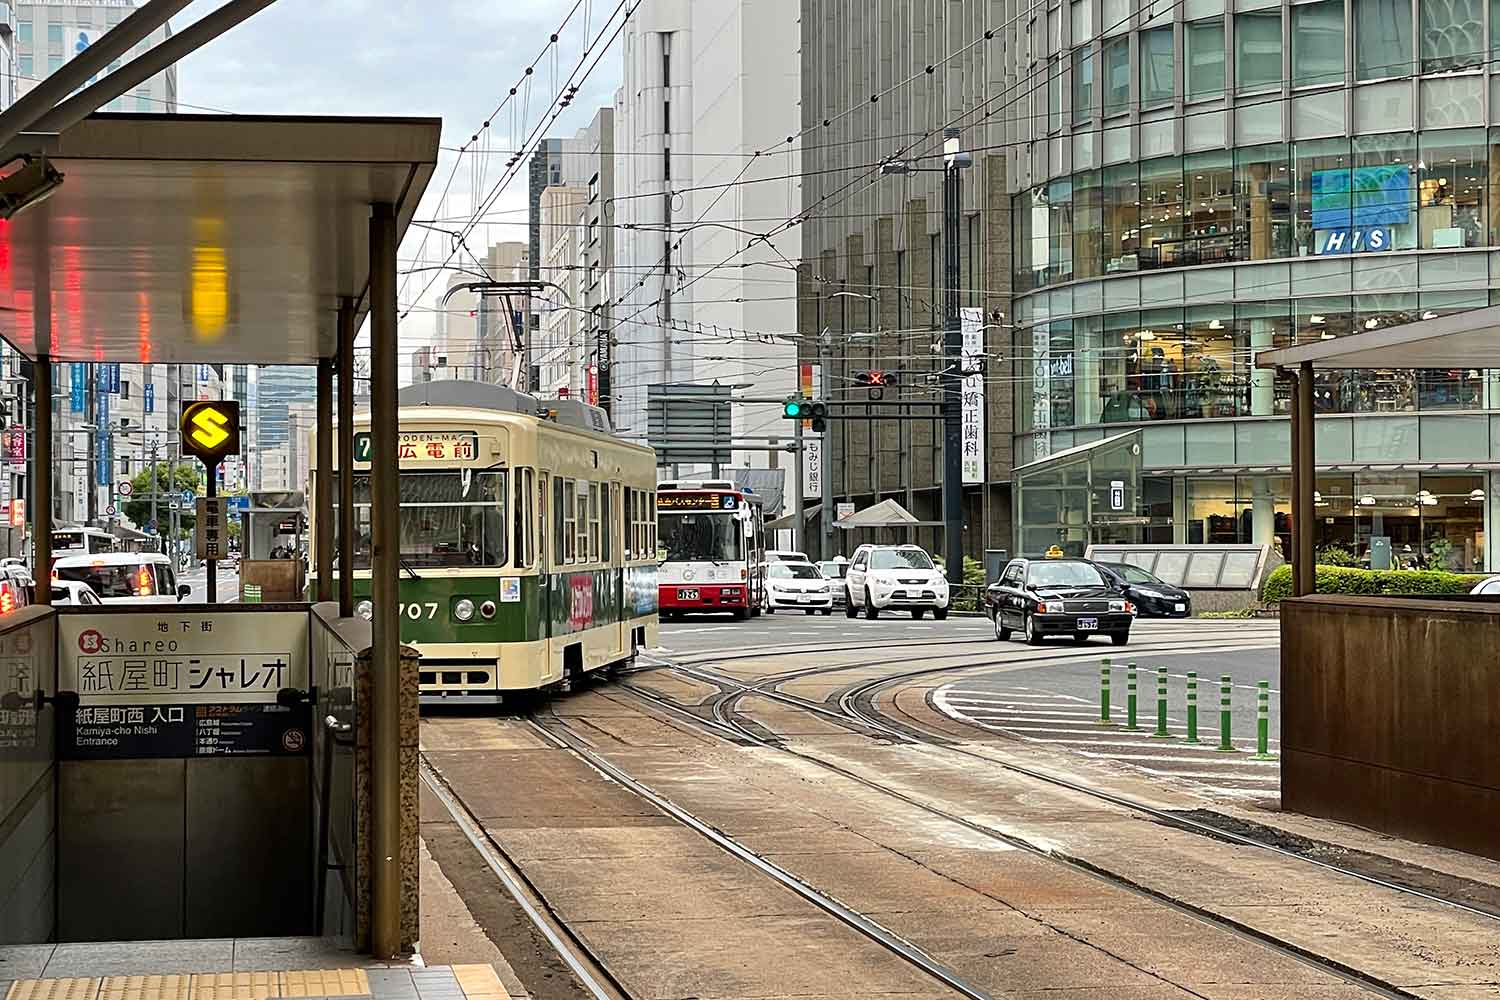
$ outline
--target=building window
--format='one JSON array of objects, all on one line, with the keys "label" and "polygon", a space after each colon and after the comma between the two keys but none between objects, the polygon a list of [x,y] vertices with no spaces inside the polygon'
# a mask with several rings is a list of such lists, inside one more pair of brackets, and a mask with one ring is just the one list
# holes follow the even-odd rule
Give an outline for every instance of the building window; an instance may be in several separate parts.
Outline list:
[{"label": "building window", "polygon": [[32,55],[24,55],[19,58],[19,72],[21,77],[29,80],[34,78],[34,64]]},{"label": "building window", "polygon": [[1367,80],[1411,74],[1413,45],[1411,0],[1351,0],[1353,5],[1352,18],[1355,28],[1356,79]]},{"label": "building window", "polygon": [[30,45],[33,40],[33,22],[29,20],[21,20],[17,26],[17,38],[19,43],[23,45]]},{"label": "building window", "polygon": [[1103,79],[1104,89],[1103,108],[1106,116],[1123,112],[1128,109],[1130,97],[1129,90],[1130,67],[1129,60],[1129,36],[1118,36],[1106,42],[1103,50],[1104,64]]},{"label": "building window", "polygon": [[1138,167],[1134,163],[1105,168],[1103,172],[1103,248],[1104,268],[1106,272],[1132,271],[1138,269],[1140,240],[1140,204]]},{"label": "building window", "polygon": [[1482,246],[1486,244],[1487,225],[1485,191],[1488,175],[1486,139],[1482,129],[1459,129],[1422,134],[1418,186],[1418,221],[1421,248],[1440,248]]},{"label": "building window", "polygon": [[1073,58],[1072,80],[1073,86],[1073,119],[1075,123],[1087,121],[1093,112],[1094,90],[1094,54],[1092,45],[1087,45],[1074,51]]},{"label": "building window", "polygon": [[1241,148],[1235,151],[1234,187],[1237,228],[1241,243],[1236,255],[1239,260],[1267,260],[1289,256],[1292,243],[1290,156],[1288,146],[1283,143]]},{"label": "building window", "polygon": [[1236,79],[1238,92],[1242,93],[1279,86],[1282,79],[1282,50],[1281,15],[1279,10],[1237,14],[1235,21],[1236,49]]},{"label": "building window", "polygon": [[1073,206],[1073,233],[1074,237],[1073,264],[1075,279],[1099,276],[1103,266],[1102,228],[1104,191],[1100,184],[1098,171],[1087,171],[1074,175]]},{"label": "building window", "polygon": [[1224,32],[1222,17],[1189,23],[1186,27],[1186,93],[1189,100],[1221,97],[1224,93],[1225,83]]},{"label": "building window", "polygon": [[49,51],[60,53],[63,42],[63,26],[59,23],[49,23],[47,29],[47,38]]},{"label": "building window", "polygon": [[1481,64],[1483,51],[1483,0],[1421,0],[1421,68],[1423,73],[1447,71]]},{"label": "building window", "polygon": [[1045,278],[1046,283],[1067,281],[1073,279],[1073,212],[1071,179],[1062,179],[1049,183],[1046,188],[1045,203],[1047,207],[1046,226],[1047,248]]},{"label": "building window", "polygon": [[61,68],[63,61],[60,56],[48,56],[48,75],[54,73]]},{"label": "building window", "polygon": [[1232,155],[1227,149],[1188,156],[1184,164],[1185,199],[1183,209],[1186,227],[1184,246],[1185,263],[1193,264],[1221,263],[1239,259],[1235,231],[1234,191]]},{"label": "building window", "polygon": [[935,329],[941,328],[943,315],[944,263],[942,253],[941,234],[932,234],[929,239],[930,255],[930,328]]},{"label": "building window", "polygon": [[149,113],[153,111],[153,103],[151,99],[147,97],[138,95],[136,98],[136,109],[137,113]]},{"label": "building window", "polygon": [[1291,7],[1291,36],[1292,76],[1294,86],[1342,84],[1344,76],[1344,0],[1319,0],[1319,2],[1298,5]]},{"label": "building window", "polygon": [[1182,225],[1183,180],[1180,157],[1164,157],[1141,162],[1140,181],[1141,204],[1139,268],[1143,269],[1180,266],[1183,262]]},{"label": "building window", "polygon": [[1060,60],[1055,56],[1048,62],[1048,79],[1047,83],[1048,105],[1048,132],[1060,130],[1062,124],[1062,88]]},{"label": "building window", "polygon": [[1352,222],[1357,230],[1377,225],[1387,230],[1383,241],[1391,249],[1415,249],[1418,244],[1417,208],[1416,203],[1417,185],[1412,181],[1417,162],[1417,135],[1410,133],[1386,134],[1353,138],[1353,169],[1351,182],[1353,199]]},{"label": "building window", "polygon": [[1173,100],[1174,92],[1174,68],[1175,62],[1172,27],[1166,26],[1141,32],[1139,36],[1140,57],[1140,103],[1142,107]]},{"label": "building window", "polygon": [[1343,241],[1351,237],[1352,218],[1350,196],[1352,177],[1352,160],[1349,139],[1340,138],[1297,142],[1293,148],[1296,253],[1301,256],[1341,252]]}]

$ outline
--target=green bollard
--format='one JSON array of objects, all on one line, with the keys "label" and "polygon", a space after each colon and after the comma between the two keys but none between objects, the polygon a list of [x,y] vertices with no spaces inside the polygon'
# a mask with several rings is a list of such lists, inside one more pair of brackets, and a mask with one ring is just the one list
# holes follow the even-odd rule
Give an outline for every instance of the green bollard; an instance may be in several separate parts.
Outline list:
[{"label": "green bollard", "polygon": [[1261,759],[1273,759],[1269,751],[1269,681],[1263,680],[1258,683],[1257,700],[1257,747],[1256,758]]},{"label": "green bollard", "polygon": [[1167,726],[1167,701],[1168,697],[1167,680],[1167,668],[1158,666],[1157,675],[1157,723],[1153,738],[1171,738]]},{"label": "green bollard", "polygon": [[1186,742],[1195,744],[1200,742],[1198,736],[1197,674],[1190,671],[1187,675],[1187,735]]},{"label": "green bollard", "polygon": [[1220,743],[1217,750],[1231,753],[1235,750],[1231,738],[1231,702],[1232,680],[1230,675],[1221,675]]},{"label": "green bollard", "polygon": [[1100,714],[1099,723],[1103,725],[1112,725],[1110,716],[1111,706],[1110,684],[1111,680],[1111,661],[1108,657],[1101,660],[1100,683]]},{"label": "green bollard", "polygon": [[1140,729],[1137,723],[1137,666],[1136,662],[1129,662],[1127,670],[1127,729],[1132,731]]}]

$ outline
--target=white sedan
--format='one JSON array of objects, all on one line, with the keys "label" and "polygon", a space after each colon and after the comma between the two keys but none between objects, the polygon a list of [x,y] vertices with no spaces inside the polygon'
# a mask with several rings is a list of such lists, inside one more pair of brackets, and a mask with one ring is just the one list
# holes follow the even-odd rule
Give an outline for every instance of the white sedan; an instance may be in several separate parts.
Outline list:
[{"label": "white sedan", "polygon": [[86,583],[79,581],[54,580],[51,585],[52,605],[83,606],[97,606],[103,603],[91,587]]},{"label": "white sedan", "polygon": [[825,615],[831,615],[833,598],[829,583],[816,566],[810,563],[777,562],[767,565],[765,572],[765,609],[768,614],[778,609],[801,609],[809,616],[819,611]]}]

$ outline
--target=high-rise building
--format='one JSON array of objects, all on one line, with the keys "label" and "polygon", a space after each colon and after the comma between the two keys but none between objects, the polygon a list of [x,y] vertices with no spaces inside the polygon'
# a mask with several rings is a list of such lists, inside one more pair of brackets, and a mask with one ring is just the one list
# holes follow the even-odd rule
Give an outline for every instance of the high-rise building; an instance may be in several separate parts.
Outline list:
[{"label": "high-rise building", "polygon": [[[480,298],[478,332],[485,368],[484,381],[525,389],[527,372],[517,363],[519,346],[523,346],[525,333],[529,328],[531,310],[531,296],[519,294],[507,295],[486,294]],[[487,255],[486,272],[497,281],[525,281],[531,278],[528,244],[517,242],[505,242],[492,245]]]},{"label": "high-rise building", "polygon": [[[802,256],[800,227],[778,226],[800,208],[797,144],[785,141],[799,132],[798,0],[644,0],[623,31],[624,77],[615,102],[615,287],[610,381],[614,423],[622,436],[646,440],[648,386],[667,384],[753,386],[757,396],[790,394],[798,387],[794,340],[796,283],[792,263]],[[736,405],[731,430],[741,442],[787,431],[776,404]],[[735,451],[735,467],[766,467],[774,452]]]},{"label": "high-rise building", "polygon": [[[22,3],[17,5],[15,43],[16,77],[16,96],[24,94],[40,80],[50,75],[130,14],[137,5],[134,0],[51,0],[47,3]],[[172,66],[110,102],[101,111],[141,113],[176,113],[178,101],[176,67]],[[163,25],[123,58],[109,66],[107,73],[117,69],[126,61],[160,43],[172,35],[170,25]]]},{"label": "high-rise building", "polygon": [[[289,443],[293,432],[291,413],[294,407],[316,406],[316,368],[308,366],[264,366],[258,373],[258,402],[254,414],[259,455],[268,455],[271,449],[288,446],[286,463],[290,463],[296,456],[296,446]],[[284,464],[284,479],[289,482],[296,480],[296,469],[292,464]],[[263,460],[252,454],[251,465]],[[264,489],[276,489],[271,485],[263,485]]]},{"label": "high-rise building", "polygon": [[[894,19],[878,5],[835,6],[803,0],[802,42],[802,268],[797,292],[803,361],[819,369],[815,393],[843,403],[909,401],[908,420],[832,420],[821,444],[831,454],[830,482],[809,490],[813,502],[852,502],[859,508],[893,498],[925,522],[942,520],[943,430],[933,405],[942,399],[944,303],[944,126],[953,122],[975,165],[961,172],[959,306],[979,313],[978,334],[984,346],[986,374],[966,379],[963,396],[967,444],[964,481],[965,550],[977,557],[984,548],[1010,548],[1011,391],[1002,356],[1009,354],[1009,334],[997,312],[1009,312],[1010,205],[1005,181],[1004,130],[980,110],[990,98],[1005,99],[998,42],[985,43],[984,32],[1004,15],[991,0],[960,0],[922,7],[901,4]],[[893,372],[896,385],[875,391],[860,385],[860,372]],[[918,528],[922,543],[940,550],[941,528]]]},{"label": "high-rise building", "polygon": [[[1148,5],[1080,2],[1016,10],[1001,39],[976,46],[988,60],[987,88],[965,112],[1003,122],[1008,187],[1014,198],[1016,436],[1019,550],[1032,554],[1055,544],[1078,553],[1090,542],[1271,543],[1290,553],[1289,382],[1252,365],[1256,353],[1488,305],[1500,294],[1500,150],[1490,112],[1497,76],[1483,7],[1409,0],[1327,0],[1227,6],[1218,0]],[[1500,407],[1500,374],[1442,368],[1318,374],[1314,395],[1318,427],[1315,544],[1357,561],[1477,571],[1497,562],[1495,407]],[[1090,470],[1124,486],[1124,510],[1099,499],[1078,479]],[[966,44],[974,32],[956,29],[950,37]]]}]

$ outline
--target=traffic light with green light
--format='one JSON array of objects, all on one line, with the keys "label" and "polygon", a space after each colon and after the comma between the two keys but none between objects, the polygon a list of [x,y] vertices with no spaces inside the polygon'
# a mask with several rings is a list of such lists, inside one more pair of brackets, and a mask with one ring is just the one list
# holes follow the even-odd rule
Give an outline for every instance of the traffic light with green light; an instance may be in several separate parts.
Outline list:
[{"label": "traffic light with green light", "polygon": [[792,397],[783,402],[783,417],[789,419],[810,421],[811,429],[815,432],[821,432],[825,429],[828,412],[826,403],[816,400],[809,400],[799,397]]}]

